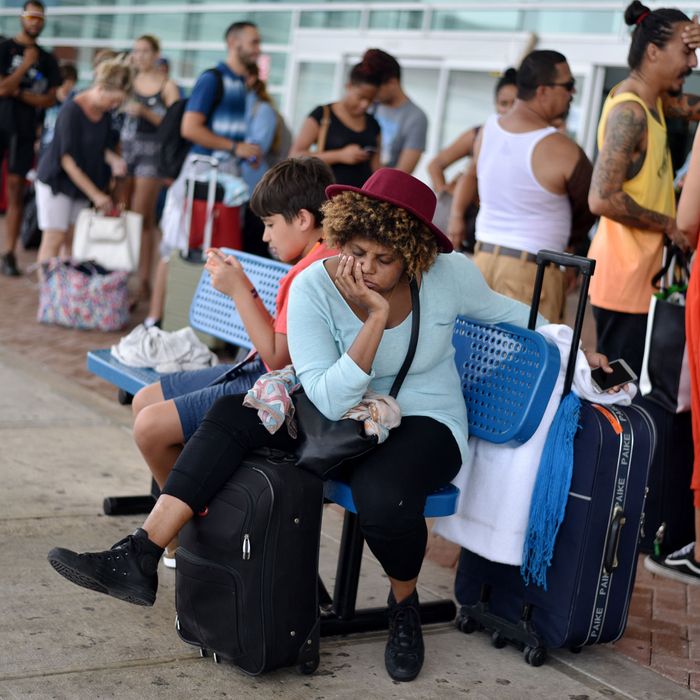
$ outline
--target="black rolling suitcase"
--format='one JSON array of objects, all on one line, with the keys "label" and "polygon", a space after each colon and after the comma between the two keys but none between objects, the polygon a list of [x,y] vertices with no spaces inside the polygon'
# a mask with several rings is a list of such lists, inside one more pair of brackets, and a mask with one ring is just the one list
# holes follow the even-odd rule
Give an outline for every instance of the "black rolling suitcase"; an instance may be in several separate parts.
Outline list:
[{"label": "black rolling suitcase", "polygon": [[694,458],[691,412],[672,413],[650,399],[638,396],[634,401],[647,411],[655,424],[657,437],[656,448],[649,472],[648,489],[643,530],[640,550],[647,553],[668,554],[679,549],[695,539],[695,513],[693,501],[693,492],[690,487]]},{"label": "black rolling suitcase", "polygon": [[254,454],[250,455],[209,505],[205,515],[196,516],[181,532],[176,558],[176,626],[179,636],[186,642],[199,647],[203,656],[214,655],[214,661],[227,660],[253,676],[281,667],[297,665],[302,673],[311,673],[318,667],[320,627],[318,592],[318,562],[324,486],[319,478],[297,468],[291,460],[280,454]]},{"label": "black rolling suitcase", "polygon": [[[481,628],[491,633],[494,646],[498,648],[510,643],[523,650],[526,661],[536,667],[544,662],[547,648],[570,648],[576,651],[586,645],[617,640],[624,631],[635,577],[649,466],[655,442],[654,426],[647,412],[636,404],[626,407],[604,406],[582,401],[579,429],[574,440],[574,469],[565,515],[558,534],[552,562],[547,574],[548,590],[532,584],[526,586],[517,567],[493,562],[462,549],[454,591],[461,607],[455,624],[467,634]],[[542,251],[537,260],[581,267],[583,282],[572,345],[578,346],[589,278],[594,268],[593,261]],[[533,308],[537,308],[545,262],[538,271]],[[570,387],[574,366],[572,362],[567,368],[565,387]]]}]

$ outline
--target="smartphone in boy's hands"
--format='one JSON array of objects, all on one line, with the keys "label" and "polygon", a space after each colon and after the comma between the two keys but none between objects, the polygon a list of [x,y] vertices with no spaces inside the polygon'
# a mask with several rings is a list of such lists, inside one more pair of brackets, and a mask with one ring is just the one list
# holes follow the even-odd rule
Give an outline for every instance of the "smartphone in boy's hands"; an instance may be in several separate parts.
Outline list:
[{"label": "smartphone in boy's hands", "polygon": [[629,382],[633,382],[637,380],[637,376],[629,366],[623,359],[618,359],[609,363],[614,372],[606,373],[602,368],[598,368],[591,371],[591,377],[594,388],[599,392],[602,393],[619,386],[623,386]]}]

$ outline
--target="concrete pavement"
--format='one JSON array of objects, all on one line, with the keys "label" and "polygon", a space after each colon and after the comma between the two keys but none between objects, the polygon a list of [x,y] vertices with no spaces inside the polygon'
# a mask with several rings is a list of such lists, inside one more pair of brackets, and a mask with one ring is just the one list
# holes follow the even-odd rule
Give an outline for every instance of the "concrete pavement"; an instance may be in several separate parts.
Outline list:
[{"label": "concrete pavement", "polygon": [[[262,678],[249,678],[230,666],[215,664],[181,642],[174,629],[174,572],[161,569],[159,598],[153,609],[134,606],[73,586],[59,577],[46,562],[46,553],[55,544],[84,549],[105,548],[140,524],[137,517],[108,518],[101,514],[103,496],[145,492],[149,478],[131,439],[129,410],[7,349],[0,338],[0,542],[0,700],[13,698],[91,700],[98,698],[286,698],[497,698],[501,700],[535,697],[550,699],[585,700],[604,697],[658,700],[697,698],[695,694],[605,646],[578,654],[556,651],[542,668],[528,667],[514,649],[495,650],[486,634],[463,635],[448,624],[426,628],[426,665],[417,681],[407,684],[392,683],[383,667],[384,634],[322,640],[321,666],[314,676],[301,676],[293,669],[278,671]],[[329,509],[324,520],[321,566],[327,585],[332,583],[341,517]],[[454,572],[427,561],[421,579],[421,599],[450,595]],[[385,599],[387,587],[376,561],[366,555],[359,597],[367,604]]]}]

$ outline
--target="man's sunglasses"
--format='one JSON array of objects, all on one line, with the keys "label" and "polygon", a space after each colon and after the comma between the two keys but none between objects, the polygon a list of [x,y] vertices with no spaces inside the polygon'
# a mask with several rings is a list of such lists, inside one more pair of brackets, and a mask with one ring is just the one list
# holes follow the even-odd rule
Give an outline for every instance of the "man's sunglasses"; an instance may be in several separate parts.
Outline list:
[{"label": "man's sunglasses", "polygon": [[45,21],[45,15],[40,13],[32,12],[23,12],[21,15],[22,18],[27,19],[35,19],[43,21]]},{"label": "man's sunglasses", "polygon": [[566,91],[571,92],[574,90],[576,82],[574,78],[564,83],[559,82],[547,83],[546,86],[558,86],[563,87]]}]

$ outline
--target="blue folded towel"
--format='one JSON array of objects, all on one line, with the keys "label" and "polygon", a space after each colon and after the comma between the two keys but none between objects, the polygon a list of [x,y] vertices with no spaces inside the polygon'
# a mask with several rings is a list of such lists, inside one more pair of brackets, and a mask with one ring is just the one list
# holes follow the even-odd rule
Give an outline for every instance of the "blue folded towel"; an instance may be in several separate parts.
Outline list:
[{"label": "blue folded towel", "polygon": [[529,519],[524,546],[521,574],[526,584],[533,582],[547,590],[546,574],[552,560],[557,534],[564,517],[573,471],[573,445],[575,436],[578,429],[581,404],[578,396],[571,391],[560,403],[549,431],[542,454],[531,502]]}]

